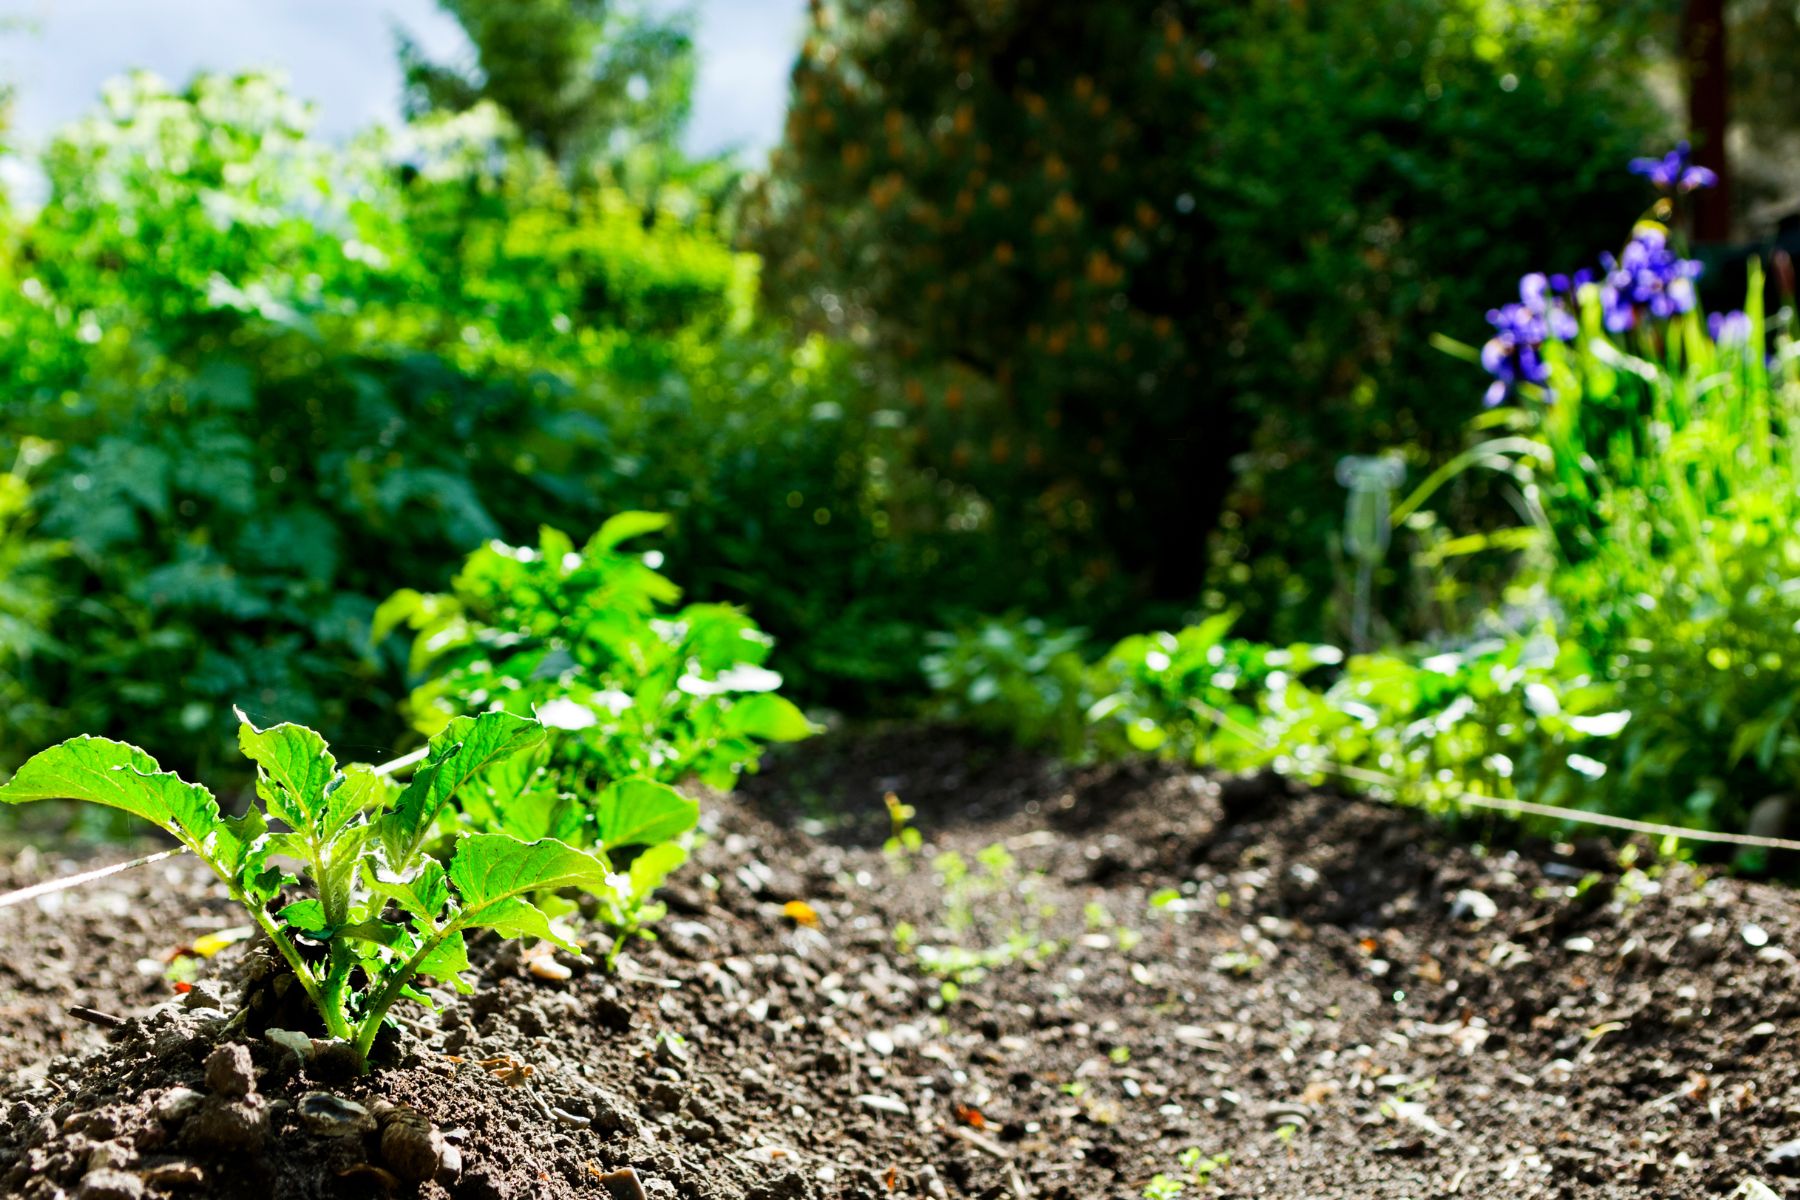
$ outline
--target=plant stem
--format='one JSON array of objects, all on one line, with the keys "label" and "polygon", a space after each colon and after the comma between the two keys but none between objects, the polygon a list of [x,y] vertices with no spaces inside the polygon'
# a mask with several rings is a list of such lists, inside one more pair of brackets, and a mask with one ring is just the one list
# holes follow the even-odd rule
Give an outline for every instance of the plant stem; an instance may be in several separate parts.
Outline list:
[{"label": "plant stem", "polygon": [[300,957],[292,944],[259,904],[252,903],[234,884],[227,881],[233,897],[250,912],[255,922],[286,961],[308,997],[321,1016],[330,1035],[335,1038],[348,1038],[350,1030],[342,1015],[341,1006],[330,1004],[310,968]]},{"label": "plant stem", "polygon": [[376,994],[355,1033],[354,1044],[359,1056],[366,1061],[387,1011],[399,998],[401,992],[416,974],[420,964],[459,928],[453,926],[425,940],[419,948],[395,973],[391,975]]}]

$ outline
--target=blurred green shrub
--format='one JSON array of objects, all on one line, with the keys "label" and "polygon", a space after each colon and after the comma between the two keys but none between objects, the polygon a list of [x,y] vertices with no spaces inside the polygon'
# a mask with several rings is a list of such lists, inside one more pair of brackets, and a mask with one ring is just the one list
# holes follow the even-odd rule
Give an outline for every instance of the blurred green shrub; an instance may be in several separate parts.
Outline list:
[{"label": "blurred green shrub", "polygon": [[1419,466],[1461,437],[1455,371],[1415,335],[1420,328],[1476,329],[1482,304],[1513,276],[1518,254],[1571,254],[1603,238],[1632,207],[1630,184],[1611,169],[1655,127],[1638,71],[1642,6],[1424,0],[1299,5],[1277,0],[966,6],[934,0],[836,0],[818,5],[795,72],[786,136],[745,222],[776,311],[884,355],[898,406],[918,415],[921,462],[981,497],[980,515],[1003,548],[1007,594],[983,597],[988,612],[1014,607],[1103,629],[1142,623],[1146,594],[1186,612],[1200,599],[1203,568],[1216,606],[1242,605],[1248,632],[1292,640],[1334,633],[1332,542],[1343,500],[1331,474],[1339,454],[1405,447]]},{"label": "blurred green shrub", "polygon": [[[1681,150],[1631,164],[1664,191],[1623,249],[1578,272],[1524,276],[1516,300],[1488,310],[1493,335],[1479,351],[1461,348],[1492,375],[1476,443],[1393,510],[1392,521],[1408,523],[1439,485],[1478,465],[1517,483],[1527,525],[1473,540],[1525,554],[1508,591],[1515,604],[1481,618],[1498,636],[1467,636],[1451,647],[1355,656],[1336,669],[1337,651],[1305,645],[1280,649],[1225,638],[1229,616],[1181,631],[1128,638],[1090,667],[1074,665],[1040,625],[954,638],[931,662],[949,712],[1084,753],[1162,752],[1231,769],[1271,766],[1312,778],[1340,777],[1434,805],[1462,793],[1515,797],[1696,827],[1780,833],[1790,822],[1800,771],[1800,343],[1792,262],[1776,257],[1778,313],[1764,312],[1771,290],[1752,263],[1744,310],[1707,315],[1699,305],[1700,262],[1684,257],[1679,229],[1686,196],[1710,180]],[[1089,729],[1080,738],[1071,719],[1080,710]],[[1442,544],[1417,569],[1434,572]]]},{"label": "blurred green shrub", "polygon": [[57,603],[49,569],[64,549],[59,543],[35,535],[32,526],[30,474],[49,450],[42,442],[29,438],[19,446],[14,462],[0,477],[0,704],[8,715],[7,724],[12,733],[0,747],[0,767],[10,768],[32,739],[40,736],[54,716],[42,698],[24,684],[24,673],[34,657],[55,653],[56,648],[48,633]]},{"label": "blurred green shrub", "polygon": [[[1640,40],[1651,5],[1381,0],[1364,4],[1234,6],[1231,51],[1221,50],[1213,83],[1222,102],[1206,154],[1195,159],[1216,224],[1217,269],[1228,291],[1224,377],[1237,407],[1256,421],[1212,550],[1214,606],[1241,605],[1252,633],[1276,640],[1349,636],[1349,570],[1337,558],[1344,499],[1332,473],[1340,455],[1398,451],[1418,477],[1461,447],[1467,410],[1455,402],[1465,378],[1423,335],[1438,331],[1475,340],[1484,310],[1513,286],[1519,261],[1571,261],[1612,240],[1641,201],[1622,165],[1661,125],[1645,86]],[[1440,497],[1439,517],[1465,536],[1513,521],[1512,510],[1492,476],[1470,473]],[[1441,608],[1391,573],[1379,593],[1388,639],[1402,641],[1449,632]],[[1466,570],[1463,585],[1489,601],[1499,596],[1509,563]]]},{"label": "blurred green shrub", "polygon": [[[1800,358],[1790,273],[1780,313],[1766,319],[1764,275],[1753,267],[1744,311],[1705,316],[1693,285],[1701,266],[1679,253],[1679,236],[1660,220],[1639,222],[1628,246],[1594,273],[1541,293],[1530,276],[1523,301],[1502,311],[1484,357],[1502,389],[1519,402],[1495,413],[1535,448],[1523,457],[1546,554],[1532,581],[1554,605],[1566,634],[1588,648],[1600,675],[1615,686],[1632,722],[1610,753],[1593,802],[1614,810],[1741,830],[1757,804],[1792,794],[1800,784],[1800,417]],[[1545,315],[1535,340],[1524,331],[1534,308]],[[1666,220],[1677,211],[1666,196],[1652,212]],[[1529,356],[1541,362],[1533,378],[1515,368]]]},{"label": "blurred green shrub", "polygon": [[1603,775],[1608,748],[1630,719],[1617,705],[1617,689],[1599,680],[1580,650],[1547,627],[1430,652],[1345,656],[1333,646],[1308,644],[1277,647],[1228,636],[1233,617],[1224,614],[1183,630],[1128,636],[1090,663],[1073,649],[1072,635],[1033,621],[999,621],[943,639],[926,667],[936,688],[938,713],[1079,759],[1149,754],[1229,771],[1275,769],[1307,780],[1367,791],[1446,811],[1462,793],[1592,808],[1602,801],[1592,782]]},{"label": "blurred green shrub", "polygon": [[103,111],[65,131],[48,152],[51,201],[35,215],[9,218],[0,245],[0,357],[17,387],[0,420],[0,440],[40,447],[28,504],[6,528],[38,561],[59,544],[69,552],[41,565],[48,605],[33,651],[0,660],[0,685],[22,697],[0,757],[82,729],[154,742],[181,768],[233,770],[234,703],[262,722],[303,721],[333,738],[406,736],[394,715],[405,688],[402,647],[367,640],[375,605],[400,585],[443,588],[463,556],[491,538],[520,543],[541,526],[596,526],[606,511],[641,508],[670,512],[669,563],[702,599],[747,602],[792,649],[783,665],[806,698],[847,704],[916,690],[921,631],[952,621],[988,540],[963,513],[964,493],[910,467],[905,416],[882,403],[858,354],[820,339],[794,341],[756,314],[756,259],[728,247],[701,198],[668,184],[650,207],[609,185],[575,185],[488,104],[334,149],[310,137],[308,112],[266,76],[204,77],[181,91],[137,75],[109,86]]},{"label": "blurred green shrub", "polygon": [[1038,618],[1012,618],[987,621],[961,631],[933,633],[926,641],[931,648],[921,667],[936,696],[928,710],[938,716],[963,721],[988,732],[1010,736],[1027,745],[1049,745],[1068,758],[1082,758],[1086,743],[1086,713],[1093,701],[1083,651],[1087,635],[1081,629],[1054,629]]}]

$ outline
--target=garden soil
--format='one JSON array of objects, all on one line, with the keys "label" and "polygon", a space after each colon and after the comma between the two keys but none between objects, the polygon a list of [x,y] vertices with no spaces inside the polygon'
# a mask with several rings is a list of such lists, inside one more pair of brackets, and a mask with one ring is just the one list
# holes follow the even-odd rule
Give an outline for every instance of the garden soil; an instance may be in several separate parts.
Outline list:
[{"label": "garden soil", "polygon": [[[617,969],[495,945],[478,946],[476,992],[412,1010],[386,1064],[363,1076],[293,1037],[306,1020],[256,945],[240,941],[199,962],[202,977],[178,994],[165,962],[240,919],[193,861],[173,859],[0,912],[0,1194],[40,1198],[235,1197],[678,1198],[705,1200],[1136,1197],[1145,1194],[1279,1198],[1758,1196],[1800,1196],[1800,928],[1789,889],[1622,862],[1619,846],[1521,843],[1482,852],[1478,826],[1453,839],[1418,815],[1257,779],[1220,781],[1158,765],[1066,769],[942,729],[830,737],[786,752],[735,796],[707,799],[704,843],[672,887],[659,941],[631,945]],[[21,851],[0,864],[0,889],[94,865],[95,858]],[[921,848],[889,854],[887,792],[914,808]]]}]

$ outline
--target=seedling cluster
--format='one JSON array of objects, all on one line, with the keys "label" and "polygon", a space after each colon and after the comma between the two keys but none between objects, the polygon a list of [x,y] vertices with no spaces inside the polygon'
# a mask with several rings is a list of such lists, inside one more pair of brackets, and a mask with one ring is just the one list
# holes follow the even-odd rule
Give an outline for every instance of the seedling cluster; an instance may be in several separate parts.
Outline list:
[{"label": "seedling cluster", "polygon": [[685,859],[699,805],[672,785],[690,777],[726,787],[757,760],[761,741],[806,737],[814,727],[774,690],[780,678],[760,665],[772,643],[738,610],[704,604],[662,614],[680,592],[641,557],[617,550],[621,540],[662,527],[656,514],[632,513],[610,520],[580,553],[563,535],[547,530],[535,552],[493,544],[473,555],[447,598],[404,593],[384,609],[377,634],[405,619],[421,631],[414,664],[431,677],[414,696],[414,714],[431,735],[425,754],[404,786],[374,766],[340,765],[319,733],[294,723],[259,729],[239,712],[239,748],[256,767],[255,802],[243,816],[226,816],[209,789],[179,778],[134,745],[81,736],[31,757],[0,791],[0,802],[75,799],[122,811],[161,827],[211,868],[291,970],[330,1037],[351,1043],[365,1060],[392,1007],[401,1000],[426,1001],[420,981],[430,979],[467,991],[467,933],[484,929],[581,951],[558,919],[574,908],[562,893],[577,890],[598,898],[600,919],[614,932],[612,957],[662,915],[652,894]]}]

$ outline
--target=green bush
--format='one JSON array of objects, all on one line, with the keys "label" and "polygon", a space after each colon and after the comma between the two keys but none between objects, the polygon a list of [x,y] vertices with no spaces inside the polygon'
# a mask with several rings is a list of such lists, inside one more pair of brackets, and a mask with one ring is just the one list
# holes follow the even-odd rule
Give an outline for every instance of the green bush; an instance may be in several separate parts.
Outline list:
[{"label": "green bush", "polygon": [[[1247,632],[1279,639],[1336,637],[1332,546],[1344,500],[1332,472],[1339,455],[1403,447],[1423,467],[1461,438],[1457,371],[1417,335],[1435,327],[1474,336],[1484,304],[1513,277],[1518,254],[1568,257],[1607,236],[1633,208],[1631,185],[1611,168],[1655,129],[1639,73],[1640,6],[1425,0],[1303,5],[1269,0],[1070,5],[1044,0],[980,10],[934,0],[818,4],[796,71],[786,136],[746,221],[775,311],[873,350],[889,365],[883,384],[916,420],[919,462],[979,497],[971,511],[996,544],[978,610],[1020,608],[1113,633],[1198,606],[1203,567],[1216,607],[1242,606]],[[1488,513],[1490,497],[1474,492],[1465,507]]]},{"label": "green bush", "polygon": [[1629,715],[1617,708],[1618,690],[1599,679],[1580,650],[1547,627],[1449,649],[1350,656],[1328,645],[1271,646],[1228,636],[1233,617],[1222,615],[1183,630],[1129,636],[1088,664],[1073,650],[1070,635],[1033,621],[998,622],[942,640],[927,669],[939,690],[937,712],[1081,759],[1150,754],[1225,771],[1274,769],[1311,782],[1365,791],[1443,811],[1465,795],[1595,808],[1602,794],[1591,787]]},{"label": "green bush", "polygon": [[21,698],[0,745],[0,759],[83,729],[141,739],[182,769],[241,770],[229,749],[238,704],[261,722],[289,720],[391,746],[404,682],[400,654],[367,639],[375,605],[400,585],[445,586],[453,563],[488,539],[523,540],[541,525],[594,526],[609,509],[657,507],[678,517],[670,559],[702,598],[750,602],[781,636],[815,633],[796,661],[810,696],[854,701],[861,688],[916,680],[914,656],[887,652],[918,637],[925,584],[915,566],[944,554],[938,497],[891,450],[903,431],[875,404],[849,353],[764,329],[754,310],[756,260],[725,245],[703,205],[667,186],[650,211],[605,187],[574,188],[489,106],[334,149],[310,137],[308,113],[266,77],[202,78],[181,91],[141,75],[110,85],[102,112],[68,129],[48,151],[51,201],[31,218],[8,217],[0,263],[0,357],[16,387],[0,421],[0,439],[50,446],[6,535],[43,568],[31,653],[0,658],[0,688]]},{"label": "green bush", "polygon": [[763,666],[774,643],[741,609],[703,602],[675,608],[682,591],[651,565],[663,556],[629,553],[623,543],[667,527],[665,515],[629,511],[610,518],[579,550],[565,534],[545,528],[535,548],[491,543],[471,554],[446,595],[399,591],[382,606],[373,628],[377,640],[404,622],[415,631],[411,669],[423,679],[407,703],[417,730],[434,737],[458,717],[492,709],[535,718],[566,734],[552,742],[549,791],[592,794],[621,779],[644,778],[674,785],[691,777],[724,790],[759,759],[762,740],[793,741],[813,731],[794,704],[775,693],[782,677]]}]

